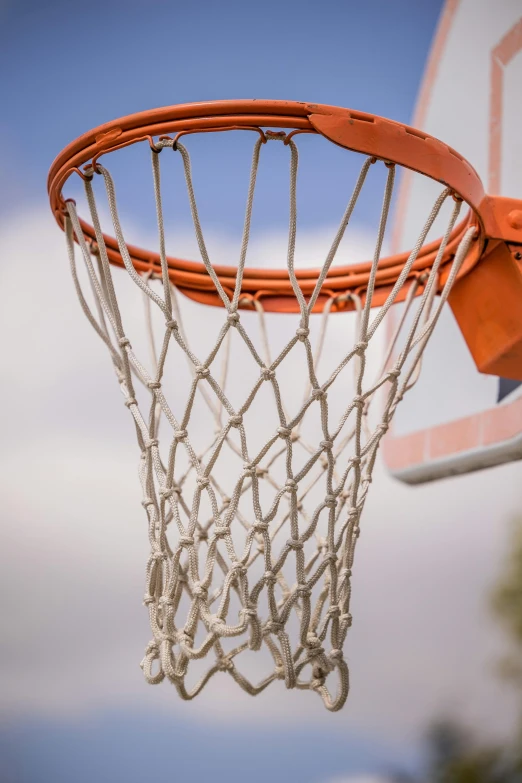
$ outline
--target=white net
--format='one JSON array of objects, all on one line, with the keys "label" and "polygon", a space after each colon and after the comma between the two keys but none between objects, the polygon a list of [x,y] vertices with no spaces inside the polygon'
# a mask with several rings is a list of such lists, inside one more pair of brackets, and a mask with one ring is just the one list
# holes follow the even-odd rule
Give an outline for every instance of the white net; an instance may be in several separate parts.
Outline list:
[{"label": "white net", "polygon": [[[211,264],[197,210],[188,151],[183,145],[164,138],[151,154],[162,275],[140,274],[134,269],[117,212],[115,186],[107,169],[98,164],[84,184],[97,244],[85,242],[74,202],[67,201],[66,238],[74,283],[84,313],[109,350],[121,391],[134,422],[141,455],[139,468],[150,546],[144,595],[153,634],[141,666],[151,685],[168,678],[183,699],[192,699],[216,672],[225,672],[253,696],[276,680],[284,680],[287,688],[317,690],[329,710],[340,710],[349,692],[349,676],[343,650],[349,626],[352,570],[360,524],[379,445],[404,394],[415,382],[424,350],[475,232],[469,228],[460,244],[442,292],[437,296],[440,262],[462,205],[455,201],[434,267],[411,280],[411,269],[450,191],[441,192],[397,281],[380,310],[370,311],[394,184],[395,166],[389,165],[371,272],[366,291],[328,297],[314,333],[312,313],[374,158],[365,160],[311,298],[304,297],[295,275],[297,146],[287,139],[290,161],[290,218],[287,269],[300,312],[298,327],[273,356],[262,301],[242,300],[241,286],[247,255],[254,193],[262,140],[255,143],[235,291],[229,297]],[[169,280],[160,180],[160,151],[169,145],[181,156],[197,243],[207,271],[225,308],[212,310],[220,325],[214,332],[200,320],[197,328],[213,340],[205,356],[196,354],[185,328],[175,288]],[[152,357],[138,357],[128,339],[105,244],[91,178],[96,174],[103,180],[113,229],[128,277],[142,292]],[[345,332],[341,355],[330,368],[321,370],[328,323],[334,304],[350,299],[355,312],[355,338],[347,350]],[[369,376],[367,350],[404,285],[409,288],[402,313],[381,362],[382,370]],[[298,384],[300,402],[288,404],[281,390],[281,378],[289,361],[304,368],[303,382]],[[265,677],[249,676],[248,652],[264,653],[271,664]],[[94,298],[83,290],[75,260],[75,239],[80,248]],[[190,668],[211,659],[201,677],[190,685]],[[255,375],[245,394],[238,379],[248,377],[247,366]],[[368,414],[378,391],[380,403],[375,423]],[[339,390],[337,410],[329,402],[334,389]],[[203,427],[206,443],[196,443]]]}]

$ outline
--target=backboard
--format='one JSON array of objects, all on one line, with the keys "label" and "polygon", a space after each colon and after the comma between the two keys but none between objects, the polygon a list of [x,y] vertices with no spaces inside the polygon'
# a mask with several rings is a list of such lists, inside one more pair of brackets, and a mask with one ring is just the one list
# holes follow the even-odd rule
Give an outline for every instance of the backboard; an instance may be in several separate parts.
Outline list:
[{"label": "backboard", "polygon": [[[518,0],[446,0],[428,62],[412,124],[446,142],[466,157],[478,171],[488,193],[520,198],[522,191],[522,138],[520,134],[522,114],[522,5]],[[448,307],[430,344],[419,383],[409,393],[397,412],[393,430],[383,447],[386,465],[393,476],[408,483],[420,483],[484,468],[522,458],[522,387],[515,382],[479,374]],[[415,225],[431,194],[426,192],[427,182],[406,172],[402,181],[395,220],[394,245],[402,248],[413,245]]]}]

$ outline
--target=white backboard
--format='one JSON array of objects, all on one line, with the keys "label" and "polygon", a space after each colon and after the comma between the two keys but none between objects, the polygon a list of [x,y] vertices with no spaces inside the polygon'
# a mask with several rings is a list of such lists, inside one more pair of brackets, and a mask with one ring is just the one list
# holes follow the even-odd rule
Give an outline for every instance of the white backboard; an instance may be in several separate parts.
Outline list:
[{"label": "white backboard", "polygon": [[[522,90],[522,0],[446,0],[429,57],[412,124],[440,139],[463,154],[478,171],[488,193],[522,198]],[[398,409],[393,431],[385,444],[384,457],[392,475],[409,483],[419,483],[471,471],[522,458],[522,386],[478,372],[448,307],[429,345],[420,381],[411,391]],[[402,182],[397,211],[394,241],[397,249],[406,249],[414,243],[416,228],[432,197],[431,183],[424,178],[411,176],[407,171]]]}]

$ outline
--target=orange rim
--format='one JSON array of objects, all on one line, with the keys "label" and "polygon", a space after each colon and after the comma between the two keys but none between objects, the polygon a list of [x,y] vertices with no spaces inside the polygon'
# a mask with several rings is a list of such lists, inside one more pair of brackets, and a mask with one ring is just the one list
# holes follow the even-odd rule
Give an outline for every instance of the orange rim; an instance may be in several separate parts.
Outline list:
[{"label": "orange rim", "polygon": [[[241,100],[186,104],[138,113],[103,125],[85,134],[67,146],[52,164],[48,179],[48,190],[52,210],[59,225],[64,228],[65,204],[62,194],[63,186],[74,171],[82,176],[81,167],[116,149],[145,140],[154,145],[153,139],[162,135],[238,129],[256,130],[263,135],[263,128],[278,128],[320,134],[339,146],[406,167],[439,181],[470,206],[470,213],[454,230],[445,251],[440,284],[445,280],[444,266],[451,262],[457,246],[467,227],[473,222],[479,229],[479,241],[475,242],[459,274],[463,275],[471,270],[482,254],[486,238],[480,208],[485,196],[481,180],[470,164],[456,152],[435,138],[402,124],[373,115],[325,105],[283,101]],[[246,269],[243,277],[241,306],[249,308],[253,297],[261,298],[267,311],[296,312],[298,307],[286,269]],[[222,305],[203,263],[168,256],[170,280],[187,296],[205,304]],[[371,267],[371,262],[331,267],[324,284],[328,297],[357,292],[363,299]],[[380,259],[372,306],[382,304],[406,262],[409,251]],[[161,273],[159,254],[129,245],[128,251],[137,270]],[[440,239],[422,247],[411,271],[410,282],[432,267],[440,244]],[[295,272],[305,296],[311,293],[319,274],[319,269],[306,269]],[[223,288],[234,290],[236,272],[235,266],[214,266]],[[104,234],[109,260],[116,265],[123,265],[116,240]],[[94,243],[94,228],[81,219],[82,232],[87,241]],[[354,303],[343,299],[334,309],[349,309]],[[314,309],[321,310],[325,299],[320,296]],[[405,285],[397,300],[405,298],[409,286]]]}]

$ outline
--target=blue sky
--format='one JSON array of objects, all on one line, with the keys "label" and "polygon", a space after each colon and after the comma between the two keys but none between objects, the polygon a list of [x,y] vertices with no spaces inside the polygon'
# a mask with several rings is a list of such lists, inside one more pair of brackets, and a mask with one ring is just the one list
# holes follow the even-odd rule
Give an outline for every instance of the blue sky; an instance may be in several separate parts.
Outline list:
[{"label": "blue sky", "polygon": [[[440,708],[438,683],[447,680],[451,704],[452,682],[463,686],[471,713],[480,664],[467,665],[467,648],[458,646],[448,620],[455,602],[462,636],[480,649],[479,595],[492,563],[488,526],[479,526],[484,537],[472,537],[480,565],[465,591],[434,583],[425,565],[436,550],[460,580],[462,546],[471,546],[441,510],[445,500],[433,486],[414,497],[386,482],[372,514],[383,523],[361,554],[359,624],[353,652],[358,678],[344,713],[334,716],[278,691],[275,706],[265,696],[250,701],[219,686],[198,704],[180,704],[171,687],[145,687],[137,666],[147,625],[141,604],[144,544],[135,474],[137,456],[124,421],[96,396],[114,391],[105,360],[82,321],[67,276],[64,244],[47,209],[46,178],[50,163],[63,146],[89,128],[128,113],[180,102],[243,97],[285,98],[337,104],[410,122],[441,0],[347,0],[248,2],[196,0],[191,3],[95,0],[88,2],[0,2],[0,148],[2,253],[15,262],[3,268],[4,316],[20,346],[2,369],[6,409],[10,410],[3,508],[5,596],[20,583],[20,617],[3,639],[1,683],[7,695],[0,738],[6,780],[18,783],[106,780],[143,781],[148,772],[164,779],[206,780],[213,765],[216,781],[343,783],[352,776],[418,768],[424,723]],[[210,182],[202,191],[202,210],[217,227],[236,234],[240,226],[231,215],[244,197],[245,168],[229,171],[225,183],[215,148],[201,149],[200,167]],[[308,175],[320,183],[332,170],[336,187],[321,189],[299,215],[315,229],[330,224],[343,205],[345,169],[334,171],[339,150],[328,150],[309,160]],[[498,478],[483,477],[474,512],[493,515],[495,496],[514,497],[511,467]],[[410,587],[412,579],[434,601],[446,598],[429,619]],[[138,224],[143,219],[140,197],[123,190],[124,213]],[[392,533],[393,521],[406,526],[420,555],[417,561]],[[363,228],[373,218],[369,205],[377,185],[370,184],[357,219]],[[415,521],[426,508],[432,516],[432,540],[418,531]],[[394,626],[395,612],[418,631],[413,641]],[[464,481],[449,488],[446,502],[459,508],[460,487],[476,487]],[[279,216],[264,206],[260,225],[279,229]],[[384,583],[391,599],[403,591],[389,612],[375,590]],[[31,316],[17,303],[21,279]],[[116,537],[125,531],[124,558]],[[244,774],[260,753],[255,774]],[[399,511],[411,502],[411,519]],[[460,655],[454,678],[446,675]],[[22,278],[14,272],[17,263],[28,274]],[[24,425],[23,438],[11,423]],[[420,692],[430,694],[419,707]],[[230,149],[233,139],[218,142]]]},{"label": "blue sky", "polygon": [[[243,97],[268,97],[331,103],[377,113],[406,123],[410,120],[427,53],[441,6],[441,0],[400,0],[392,3],[381,0],[361,2],[333,0],[271,3],[202,0],[190,3],[138,0],[80,3],[23,0],[8,2],[0,4],[0,21],[2,29],[0,101],[3,108],[0,132],[4,153],[0,157],[5,185],[1,205],[7,210],[28,199],[40,202],[44,197],[45,178],[51,161],[63,146],[86,130],[114,118],[140,110],[182,102]],[[334,205],[328,197],[320,201],[316,218],[319,223],[329,219]]]},{"label": "blue sky", "polygon": [[[376,747],[371,739],[354,735],[347,737],[339,730],[319,736],[315,727],[296,729],[290,726],[280,729],[277,733],[264,729],[253,731],[236,726],[232,729],[216,726],[211,730],[192,721],[179,721],[154,712],[128,713],[109,710],[80,721],[73,719],[66,722],[28,720],[23,726],[6,730],[0,752],[10,763],[8,769],[13,778],[2,779],[15,782],[29,780],[41,783],[93,783],[111,783],[116,780],[138,783],[147,779],[204,781],[211,780],[259,783],[266,781],[310,783],[336,777],[341,780],[346,774],[363,775],[370,769],[376,773],[409,772],[416,769],[419,760],[414,755],[389,747]],[[23,746],[23,755],[17,752]]]}]

